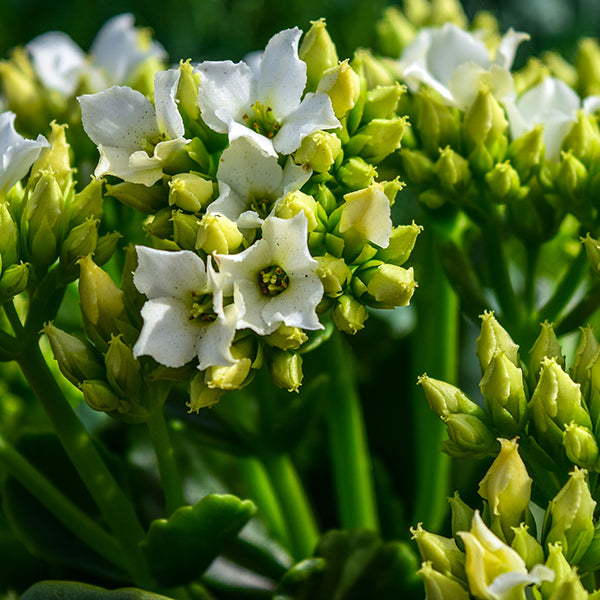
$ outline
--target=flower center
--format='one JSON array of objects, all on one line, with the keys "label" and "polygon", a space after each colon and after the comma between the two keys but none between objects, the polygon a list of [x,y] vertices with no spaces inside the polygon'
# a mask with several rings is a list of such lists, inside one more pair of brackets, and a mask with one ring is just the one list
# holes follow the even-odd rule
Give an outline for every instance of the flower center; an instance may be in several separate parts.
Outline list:
[{"label": "flower center", "polygon": [[274,297],[286,290],[289,284],[289,277],[283,268],[277,265],[272,265],[260,270],[258,274],[258,283],[262,294],[270,297]]},{"label": "flower center", "polygon": [[258,214],[260,218],[265,219],[270,212],[273,203],[272,199],[266,196],[261,196],[257,197],[251,197],[249,205],[249,208],[254,211]]},{"label": "flower center", "polygon": [[275,119],[272,113],[272,108],[264,105],[258,101],[256,101],[251,105],[253,113],[251,115],[245,114],[243,118],[247,127],[251,128],[259,134],[269,138],[273,138],[281,126]]},{"label": "flower center", "polygon": [[198,294],[192,291],[192,302],[188,317],[190,321],[197,320],[204,322],[214,322],[217,318],[217,316],[213,309],[213,298],[212,294]]}]

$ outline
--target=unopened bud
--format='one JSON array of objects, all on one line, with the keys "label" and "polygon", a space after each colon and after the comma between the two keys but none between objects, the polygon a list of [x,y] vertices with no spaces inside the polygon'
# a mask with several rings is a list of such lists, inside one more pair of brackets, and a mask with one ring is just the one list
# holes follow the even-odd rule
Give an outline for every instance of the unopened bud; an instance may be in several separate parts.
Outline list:
[{"label": "unopened bud", "polygon": [[600,94],[600,47],[597,40],[593,38],[584,38],[579,40],[577,52],[575,59],[575,66],[578,78],[578,85],[581,91],[583,97]]},{"label": "unopened bud", "polygon": [[187,116],[190,121],[194,121],[198,119],[200,115],[200,110],[198,102],[198,87],[200,80],[200,73],[194,70],[191,64],[191,60],[189,59],[186,61],[180,61],[179,66],[180,73],[177,96],[179,100],[179,109]]},{"label": "unopened bud", "polygon": [[471,175],[468,161],[449,147],[446,147],[441,153],[435,165],[434,170],[437,177],[443,190],[453,193],[458,193],[467,189],[471,182]]},{"label": "unopened bud", "polygon": [[381,308],[392,308],[398,306],[407,306],[411,299],[417,286],[414,276],[413,268],[406,269],[396,265],[383,263],[375,268],[371,268],[359,275],[367,287],[367,293],[374,300],[368,303]]},{"label": "unopened bud", "polygon": [[497,163],[485,176],[485,181],[494,199],[500,203],[505,203],[509,202],[519,194],[520,190],[520,179],[516,170],[507,162],[503,163]]},{"label": "unopened bud", "polygon": [[406,87],[397,82],[389,86],[380,86],[368,91],[366,95],[366,99],[363,111],[362,121],[367,122],[376,119],[388,119],[393,117],[398,107],[399,100],[406,90]]},{"label": "unopened bud", "polygon": [[480,90],[474,102],[465,115],[463,122],[463,126],[472,143],[485,143],[492,130],[498,133],[503,134],[508,127],[508,123],[503,110],[489,88],[485,88]]},{"label": "unopened bud", "polygon": [[168,205],[168,198],[167,193],[161,182],[149,187],[143,184],[139,184],[127,182],[122,182],[115,185],[107,185],[107,194],[115,198],[125,205],[135,209],[145,214],[153,214]]},{"label": "unopened bud", "polygon": [[571,376],[573,380],[580,384],[584,398],[588,398],[590,378],[590,369],[598,352],[599,345],[592,328],[589,325],[581,328],[581,336],[576,351],[572,369],[571,370]]},{"label": "unopened bud", "polygon": [[600,243],[596,239],[592,238],[588,232],[585,238],[579,238],[584,245],[588,260],[589,264],[596,275],[600,275]]},{"label": "unopened bud", "polygon": [[200,249],[209,254],[215,252],[221,254],[229,254],[234,252],[242,243],[243,237],[236,223],[225,216],[214,213],[206,213],[202,218],[198,225],[197,237],[195,245],[195,249]]},{"label": "unopened bud", "polygon": [[275,385],[288,391],[298,392],[302,382],[303,377],[302,364],[302,358],[297,352],[289,352],[281,350],[274,350],[271,358],[270,367],[271,376]]},{"label": "unopened bud", "polygon": [[577,116],[577,120],[563,141],[562,148],[565,152],[572,151],[573,155],[589,169],[600,151],[600,132],[594,116],[586,113],[581,109]]},{"label": "unopened bud", "polygon": [[6,202],[0,202],[0,253],[2,269],[17,263],[19,256],[19,233],[18,228],[10,212]]},{"label": "unopened bud", "polygon": [[314,194],[315,199],[324,210],[327,215],[334,211],[337,205],[337,201],[335,196],[329,188],[324,184],[319,184],[317,190],[316,194]]},{"label": "unopened bud", "polygon": [[185,250],[193,250],[196,246],[199,230],[200,220],[194,215],[177,210],[172,212],[172,216],[171,220],[173,225],[173,240],[179,247]]},{"label": "unopened bud", "polygon": [[382,18],[377,25],[377,30],[378,38],[382,53],[387,56],[394,58],[398,58],[406,46],[411,43],[416,35],[416,27],[407,19],[399,8],[395,6],[388,6],[385,10]]},{"label": "unopened bud", "polygon": [[574,575],[574,570],[567,560],[563,552],[563,548],[561,543],[548,543],[548,557],[545,563],[554,573],[554,579],[542,583],[541,588],[542,597],[557,600],[564,597],[560,593],[560,587]]},{"label": "unopened bud", "polygon": [[68,269],[76,269],[77,260],[82,257],[94,253],[98,239],[98,221],[91,217],[71,230],[64,241],[61,248],[60,257],[61,264]]},{"label": "unopened bud", "polygon": [[83,223],[87,218],[101,219],[103,212],[103,192],[102,194],[103,183],[101,179],[92,178],[88,184],[79,193],[75,194],[68,207],[69,225],[72,228]]},{"label": "unopened bud", "polygon": [[219,402],[225,392],[220,389],[207,387],[205,380],[205,374],[202,372],[198,372],[193,378],[190,383],[189,390],[190,399],[186,404],[190,412],[199,413],[200,409],[210,407]]},{"label": "unopened bud", "polygon": [[565,358],[562,354],[562,350],[557,338],[552,324],[547,321],[541,324],[541,331],[533,346],[530,351],[529,373],[532,384],[537,380],[541,365],[544,358],[554,358],[559,366],[564,368],[565,364]]},{"label": "unopened bud", "polygon": [[473,414],[456,413],[443,416],[442,419],[446,425],[449,439],[442,442],[442,447],[443,451],[451,456],[458,457],[464,457],[481,458],[493,454],[497,451],[497,442],[492,432],[483,420]]},{"label": "unopened bud", "polygon": [[169,192],[168,201],[170,205],[174,205],[186,211],[194,213],[199,212],[213,199],[214,193],[213,183],[197,174],[192,172],[180,173],[171,178],[169,182]]},{"label": "unopened bud", "polygon": [[521,181],[527,181],[534,171],[540,164],[542,160],[544,151],[543,130],[543,125],[535,125],[533,128],[516,139],[509,146],[508,153],[511,163],[519,174]]},{"label": "unopened bud", "polygon": [[140,391],[142,382],[141,367],[138,359],[134,358],[132,348],[123,342],[121,335],[111,337],[108,346],[108,350],[105,356],[106,374],[109,382],[115,391],[121,396],[127,398],[131,398],[137,395]]},{"label": "unopened bud", "polygon": [[418,150],[410,150],[405,148],[400,150],[399,154],[402,160],[402,165],[408,181],[414,185],[421,186],[428,186],[433,182],[434,176],[434,163],[426,154]]},{"label": "unopened bud", "polygon": [[174,230],[172,218],[173,214],[170,208],[163,208],[153,215],[153,217],[146,222],[144,226],[147,232],[151,235],[161,239],[172,239]]},{"label": "unopened bud", "polygon": [[307,64],[307,83],[306,88],[310,91],[316,90],[319,83],[324,72],[338,64],[338,57],[335,45],[326,29],[325,19],[320,19],[316,21],[311,21],[311,28],[304,36],[299,48],[299,58]]},{"label": "unopened bud", "polygon": [[522,557],[528,570],[531,570],[535,565],[544,563],[544,551],[540,543],[534,536],[529,533],[528,527],[525,523],[521,523],[518,527],[513,528],[513,532],[514,536],[511,543],[511,547]]},{"label": "unopened bud", "polygon": [[566,426],[563,435],[563,443],[567,457],[571,461],[576,465],[589,469],[593,469],[596,465],[599,452],[597,443],[595,437],[589,429],[572,422]]},{"label": "unopened bud", "polygon": [[372,53],[367,49],[359,48],[355,52],[351,62],[352,67],[360,77],[362,89],[363,85],[367,91],[375,88],[379,86],[386,86],[394,84],[394,78],[390,72],[381,61],[374,57]]},{"label": "unopened bud", "polygon": [[339,330],[350,334],[354,334],[364,328],[364,323],[368,317],[368,313],[364,305],[357,300],[352,296],[348,294],[343,294],[337,298],[331,313],[332,318],[335,325]]},{"label": "unopened bud", "polygon": [[469,600],[470,596],[468,591],[459,583],[453,578],[434,569],[430,562],[424,562],[417,573],[422,577],[425,589],[425,597],[429,600]]},{"label": "unopened bud", "polygon": [[512,339],[509,334],[500,324],[496,319],[492,311],[486,311],[480,317],[482,321],[480,334],[476,341],[477,346],[476,353],[479,360],[482,375],[486,370],[494,355],[501,351],[515,366],[519,366],[519,362],[518,355],[519,347]]},{"label": "unopened bud", "polygon": [[376,164],[400,148],[401,142],[407,123],[406,117],[395,117],[388,119],[374,119],[370,121],[363,127],[358,132],[348,143],[345,150],[350,154],[355,153],[360,155],[366,160]]},{"label": "unopened bud", "polygon": [[330,68],[324,72],[317,88],[317,92],[324,93],[329,96],[335,116],[342,119],[355,105],[359,97],[360,91],[360,80],[358,75],[350,65],[347,59]]},{"label": "unopened bud", "polygon": [[92,409],[101,412],[110,413],[118,410],[120,406],[121,402],[106,382],[101,380],[86,380],[79,384],[79,388],[83,394],[84,402]]},{"label": "unopened bud", "polygon": [[327,253],[316,257],[318,264],[316,271],[323,285],[325,294],[333,298],[340,296],[346,288],[350,281],[352,273],[343,258],[337,258]]},{"label": "unopened bud", "polygon": [[474,510],[469,506],[460,498],[459,493],[455,490],[453,497],[448,498],[451,510],[451,524],[452,534],[460,550],[464,552],[464,545],[461,538],[457,534],[461,531],[467,531],[470,527],[474,514]]},{"label": "unopened bud", "polygon": [[379,249],[377,253],[376,258],[390,264],[401,266],[408,260],[416,242],[418,236],[423,229],[423,226],[418,225],[413,221],[411,225],[404,225],[393,227],[389,240],[389,244],[387,248]]},{"label": "unopened bud", "polygon": [[459,0],[431,0],[431,11],[430,16],[432,25],[442,25],[448,22],[453,23],[459,27],[466,28],[468,23],[465,13]]},{"label": "unopened bud", "polygon": [[69,153],[70,147],[67,142],[65,133],[66,125],[59,125],[55,122],[51,122],[51,131],[48,138],[51,147],[48,151],[41,153],[39,157],[32,166],[30,178],[35,180],[42,171],[51,171],[63,193],[68,191],[71,187],[73,183],[72,177],[73,171],[70,165],[70,160]]},{"label": "unopened bud", "polygon": [[315,230],[320,223],[317,217],[318,211],[318,206],[316,201],[312,196],[297,190],[288,194],[278,202],[275,208],[275,215],[281,218],[290,219],[297,215],[298,213],[303,212],[307,220],[307,230],[309,233]]},{"label": "unopened bud", "polygon": [[485,419],[485,414],[482,408],[472,401],[457,387],[449,383],[440,380],[434,379],[425,374],[418,378],[417,384],[422,386],[428,401],[431,410],[441,417],[447,416],[453,414],[472,414],[480,418]]},{"label": "unopened bud", "polygon": [[424,530],[420,522],[416,528],[410,528],[412,539],[416,542],[422,561],[431,563],[433,568],[441,573],[451,574],[461,580],[466,581],[466,577],[464,567],[464,554],[459,549],[454,539],[435,534]]},{"label": "unopened bud", "polygon": [[343,162],[337,171],[337,179],[346,187],[356,190],[368,187],[373,183],[377,175],[377,171],[376,167],[359,157],[353,156]]},{"label": "unopened bud", "polygon": [[301,328],[288,326],[282,324],[273,332],[265,336],[264,340],[270,345],[285,351],[288,350],[296,350],[309,339],[306,334]]},{"label": "unopened bud", "polygon": [[459,126],[457,118],[450,108],[445,105],[427,91],[423,90],[415,95],[418,111],[418,116],[416,127],[422,140],[423,149],[430,156],[437,156],[439,148],[450,147],[458,148]]},{"label": "unopened bud", "polygon": [[111,232],[99,237],[96,246],[93,256],[95,263],[101,266],[107,262],[113,255],[117,248],[118,242],[123,236],[118,232]]},{"label": "unopened bud", "polygon": [[340,138],[335,134],[323,131],[318,131],[304,138],[300,146],[294,155],[294,160],[300,164],[306,164],[316,172],[321,173],[327,172],[334,163],[341,151],[342,146]]}]

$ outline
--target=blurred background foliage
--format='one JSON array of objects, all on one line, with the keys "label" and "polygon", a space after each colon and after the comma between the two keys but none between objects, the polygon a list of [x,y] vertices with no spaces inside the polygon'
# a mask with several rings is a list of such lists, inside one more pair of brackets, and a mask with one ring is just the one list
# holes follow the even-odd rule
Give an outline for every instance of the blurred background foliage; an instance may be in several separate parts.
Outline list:
[{"label": "blurred background foliage", "polygon": [[[97,31],[108,18],[123,12],[134,12],[137,24],[154,29],[156,39],[164,45],[173,61],[188,58],[193,60],[229,58],[236,61],[249,51],[263,48],[268,39],[279,30],[296,25],[306,30],[310,21],[325,16],[330,31],[338,46],[340,57],[347,57],[358,45],[376,48],[375,25],[387,5],[396,3],[389,0],[171,0],[109,0],[92,4],[84,0],[0,0],[0,53],[3,57],[11,47],[21,44],[48,30],[60,30],[69,34],[84,50],[88,49]],[[490,10],[497,16],[503,30],[510,26],[529,32],[533,36],[529,47],[521,51],[523,55],[554,49],[561,51],[567,59],[572,55],[577,39],[582,36],[598,36],[600,29],[600,0],[463,0],[463,6],[470,17],[478,10]]]}]

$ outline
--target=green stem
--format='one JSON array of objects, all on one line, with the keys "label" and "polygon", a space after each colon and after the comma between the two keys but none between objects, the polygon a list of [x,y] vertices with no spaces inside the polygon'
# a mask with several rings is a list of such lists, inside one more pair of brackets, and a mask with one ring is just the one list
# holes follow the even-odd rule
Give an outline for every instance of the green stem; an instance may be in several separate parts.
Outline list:
[{"label": "green stem", "polygon": [[164,495],[167,515],[171,514],[185,504],[182,479],[177,463],[164,413],[163,403],[159,404],[151,414],[146,423],[151,441],[157,461]]},{"label": "green stem", "polygon": [[152,587],[152,583],[138,545],[145,535],[132,504],[120,488],[96,449],[89,435],[67,401],[50,371],[36,342],[32,342],[29,348],[18,357],[17,361],[31,388],[42,404],[66,452],[82,480],[100,509],[105,520],[120,543],[129,563],[127,566],[135,583],[142,587]]},{"label": "green stem", "polygon": [[286,522],[290,538],[290,544],[289,548],[294,558],[299,559],[307,558],[312,555],[319,537],[319,531],[309,502],[294,465],[288,455],[270,452],[266,452],[260,457],[266,468],[271,481],[275,488]]},{"label": "green stem", "polygon": [[536,301],[535,287],[536,279],[536,273],[539,255],[540,246],[531,247],[525,246],[526,256],[526,267],[524,293],[524,304],[527,317],[528,320],[534,317],[535,313]]},{"label": "green stem", "polygon": [[325,357],[327,361],[326,370],[331,379],[325,409],[330,441],[333,471],[339,515],[342,527],[349,529],[361,527],[379,531],[379,522],[371,462],[364,423],[362,409],[354,378],[352,365],[341,333],[336,328],[326,350]]},{"label": "green stem", "polygon": [[0,462],[7,472],[18,481],[36,498],[66,527],[80,539],[101,556],[118,567],[122,567],[125,559],[121,549],[115,538],[89,517],[77,506],[66,497],[45,477],[14,448],[4,437],[0,435]]},{"label": "green stem", "polygon": [[250,496],[259,508],[260,514],[265,520],[269,531],[284,547],[290,548],[292,544],[290,534],[278,498],[267,473],[262,463],[254,457],[244,457],[236,460],[244,481],[249,487]]}]

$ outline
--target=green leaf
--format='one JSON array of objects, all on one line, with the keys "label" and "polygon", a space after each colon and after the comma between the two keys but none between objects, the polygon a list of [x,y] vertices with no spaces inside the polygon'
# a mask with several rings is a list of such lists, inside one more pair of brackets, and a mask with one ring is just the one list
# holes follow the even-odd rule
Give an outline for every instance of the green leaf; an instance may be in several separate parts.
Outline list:
[{"label": "green leaf", "polygon": [[153,575],[161,585],[167,587],[184,585],[197,579],[211,563],[234,538],[256,512],[256,506],[249,500],[242,501],[234,495],[206,495],[197,505],[179,508],[167,519],[153,520],[145,540],[141,543],[141,547]]},{"label": "green leaf", "polygon": [[82,583],[66,581],[43,581],[32,586],[24,594],[20,596],[20,600],[136,600],[170,600],[167,596],[160,595],[134,588],[123,588],[110,591],[103,588]]}]

